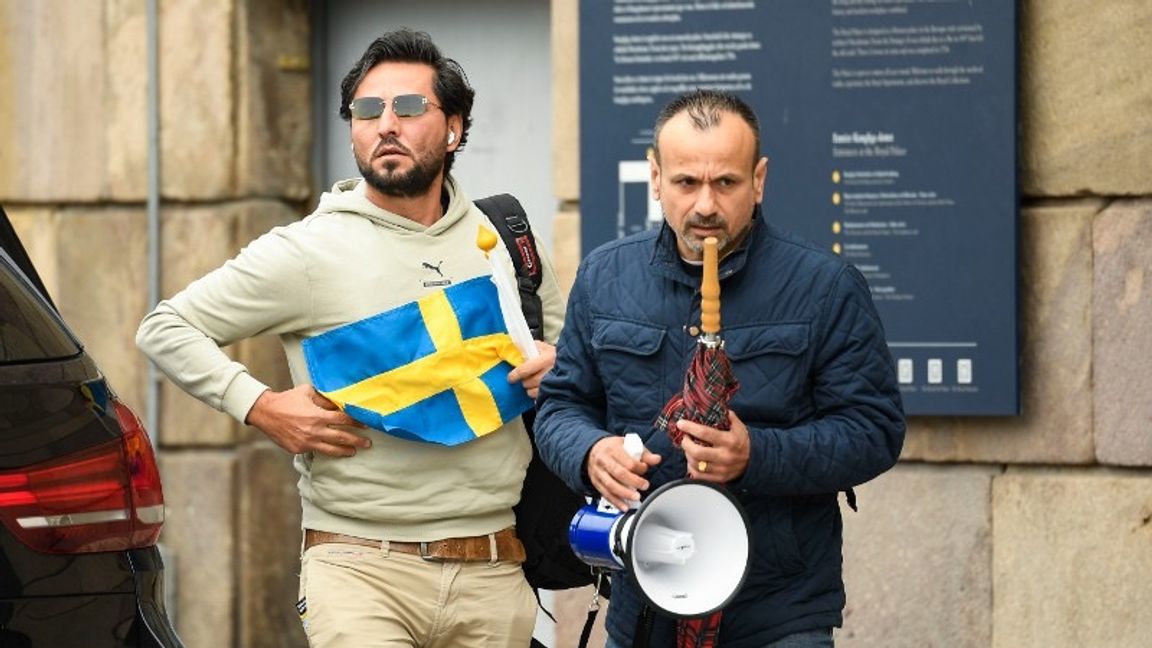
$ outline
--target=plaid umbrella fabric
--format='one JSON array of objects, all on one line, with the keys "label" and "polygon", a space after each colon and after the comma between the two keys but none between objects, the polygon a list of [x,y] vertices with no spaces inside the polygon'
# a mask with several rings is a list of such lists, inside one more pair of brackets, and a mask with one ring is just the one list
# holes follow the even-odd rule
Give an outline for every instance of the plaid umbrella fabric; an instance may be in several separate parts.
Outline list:
[{"label": "plaid umbrella fabric", "polygon": [[710,347],[701,337],[687,371],[682,392],[673,397],[664,407],[656,422],[658,428],[667,432],[678,447],[684,434],[675,425],[676,420],[685,419],[723,430],[729,429],[728,404],[732,396],[738,390],[738,384],[732,372],[730,361],[720,345]]},{"label": "plaid umbrella fabric", "polygon": [[[701,334],[693,357],[688,368],[682,392],[670,399],[655,422],[655,426],[668,434],[678,448],[684,435],[674,424],[680,419],[685,419],[723,430],[729,429],[728,404],[739,387],[720,337],[720,314],[717,245],[716,238],[705,239],[703,274],[701,290]],[[679,619],[677,623],[677,648],[714,648],[717,644],[721,613],[717,611],[704,617]]]}]

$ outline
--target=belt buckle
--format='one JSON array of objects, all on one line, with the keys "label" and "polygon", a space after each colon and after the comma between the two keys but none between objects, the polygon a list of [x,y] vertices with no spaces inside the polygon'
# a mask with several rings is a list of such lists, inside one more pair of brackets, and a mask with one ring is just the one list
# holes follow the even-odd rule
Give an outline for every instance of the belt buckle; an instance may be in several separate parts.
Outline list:
[{"label": "belt buckle", "polygon": [[442,562],[442,559],[429,554],[428,547],[429,543],[425,541],[418,542],[419,556],[422,560],[429,562]]}]

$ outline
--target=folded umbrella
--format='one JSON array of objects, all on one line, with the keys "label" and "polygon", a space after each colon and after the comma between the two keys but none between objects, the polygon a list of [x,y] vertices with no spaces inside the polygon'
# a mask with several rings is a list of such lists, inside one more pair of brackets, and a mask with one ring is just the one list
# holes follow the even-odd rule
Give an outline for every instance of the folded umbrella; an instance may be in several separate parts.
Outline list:
[{"label": "folded umbrella", "polygon": [[[720,313],[717,240],[710,236],[704,243],[704,258],[701,291],[701,334],[686,373],[683,389],[666,404],[655,422],[656,427],[666,432],[678,448],[684,435],[675,425],[678,420],[685,419],[723,430],[729,430],[728,404],[739,386],[725,351],[720,333]],[[677,648],[711,648],[716,646],[722,612],[718,611],[704,617],[679,619],[677,625]],[[705,472],[706,465],[697,466],[698,472]]]}]

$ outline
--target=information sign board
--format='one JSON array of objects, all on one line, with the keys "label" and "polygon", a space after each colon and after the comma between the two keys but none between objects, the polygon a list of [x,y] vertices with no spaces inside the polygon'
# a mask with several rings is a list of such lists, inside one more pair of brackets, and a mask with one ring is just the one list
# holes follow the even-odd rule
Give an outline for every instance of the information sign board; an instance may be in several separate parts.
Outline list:
[{"label": "information sign board", "polygon": [[655,114],[672,96],[701,86],[738,92],[753,105],[761,119],[763,152],[770,160],[764,207],[767,219],[841,255],[865,274],[884,322],[909,415],[1010,415],[1018,413],[1016,112],[1016,6],[1001,0],[585,0],[580,3],[581,185],[582,241],[585,251],[614,238],[660,225],[660,207],[649,198],[647,157]]}]

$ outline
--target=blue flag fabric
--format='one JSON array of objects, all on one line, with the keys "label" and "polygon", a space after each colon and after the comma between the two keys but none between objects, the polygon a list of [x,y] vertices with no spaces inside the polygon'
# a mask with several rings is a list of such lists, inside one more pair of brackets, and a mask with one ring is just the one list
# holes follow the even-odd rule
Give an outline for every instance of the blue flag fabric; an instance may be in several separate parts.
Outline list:
[{"label": "blue flag fabric", "polygon": [[458,445],[491,433],[534,405],[521,385],[507,383],[507,374],[524,359],[513,343],[503,320],[495,287],[487,275],[454,285],[375,316],[333,329],[303,342],[304,355],[314,387],[357,421],[402,438],[446,445]]}]

